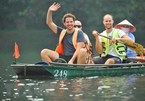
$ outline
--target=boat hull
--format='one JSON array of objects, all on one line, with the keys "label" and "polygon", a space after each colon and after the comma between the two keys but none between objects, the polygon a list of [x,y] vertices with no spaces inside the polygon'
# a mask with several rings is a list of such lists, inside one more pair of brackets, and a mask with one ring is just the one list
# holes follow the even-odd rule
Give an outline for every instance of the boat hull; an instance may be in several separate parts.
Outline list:
[{"label": "boat hull", "polygon": [[118,76],[122,75],[139,74],[144,74],[145,72],[145,64],[127,64],[109,65],[76,65],[72,65],[56,63],[54,64],[48,65],[44,65],[38,64],[40,65],[30,64],[13,64],[11,65],[13,68],[15,72],[18,76],[18,78],[39,78],[37,77],[43,78],[66,78],[83,77],[101,76]]},{"label": "boat hull", "polygon": [[46,70],[43,66],[43,65],[28,64],[12,64],[14,65],[10,65],[12,66],[14,71],[18,77],[19,78],[37,78],[42,77],[40,78],[45,77],[51,77],[52,75],[48,72]]},{"label": "boat hull", "polygon": [[86,67],[88,68],[82,67],[84,68],[80,67],[64,67],[66,68],[62,67],[45,67],[47,71],[51,73],[51,75],[52,73],[54,77],[61,77],[65,78],[72,77],[85,77],[100,76],[118,76],[122,75],[137,74],[141,74],[145,73],[145,67],[139,67],[133,66],[135,67],[118,67],[114,68],[116,67],[111,68],[101,67]]}]

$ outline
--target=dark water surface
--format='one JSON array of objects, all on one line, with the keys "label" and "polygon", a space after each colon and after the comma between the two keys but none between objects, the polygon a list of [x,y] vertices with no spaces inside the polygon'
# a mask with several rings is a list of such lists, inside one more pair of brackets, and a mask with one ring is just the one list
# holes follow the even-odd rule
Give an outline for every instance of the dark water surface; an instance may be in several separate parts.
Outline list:
[{"label": "dark water surface", "polygon": [[145,76],[143,75],[126,75],[118,77],[94,77],[84,78],[64,79],[17,79],[17,77],[14,72],[10,66],[0,66],[0,97],[1,101],[145,101]]}]

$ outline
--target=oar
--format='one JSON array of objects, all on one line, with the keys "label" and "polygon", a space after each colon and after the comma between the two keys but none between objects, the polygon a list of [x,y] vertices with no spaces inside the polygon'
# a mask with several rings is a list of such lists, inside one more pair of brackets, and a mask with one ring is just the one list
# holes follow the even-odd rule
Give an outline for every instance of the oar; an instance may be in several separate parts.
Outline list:
[{"label": "oar", "polygon": [[[136,43],[132,41],[133,42],[129,41],[123,41],[125,42],[119,41],[120,42],[127,46],[136,52],[136,53],[141,54],[143,53],[144,49],[144,47],[140,44]],[[108,39],[111,40],[112,38],[99,34],[98,35]]]}]

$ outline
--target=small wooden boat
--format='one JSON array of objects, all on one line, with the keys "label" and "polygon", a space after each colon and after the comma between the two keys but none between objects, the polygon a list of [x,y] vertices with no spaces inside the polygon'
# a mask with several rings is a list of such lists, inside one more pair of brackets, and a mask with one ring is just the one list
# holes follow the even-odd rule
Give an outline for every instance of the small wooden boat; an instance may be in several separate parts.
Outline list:
[{"label": "small wooden boat", "polygon": [[40,62],[41,63],[33,64],[13,64],[12,63],[11,68],[12,66],[15,72],[18,76],[18,78],[36,78],[40,77],[40,78],[44,77],[51,78],[66,78],[83,77],[101,76],[118,76],[122,75],[139,74],[144,74],[145,72],[145,63],[133,63],[127,64],[129,63],[119,64],[113,64],[109,65],[99,64],[90,64],[92,65],[86,64],[72,64],[72,65],[64,63],[58,63],[54,62],[48,65],[46,63]]}]

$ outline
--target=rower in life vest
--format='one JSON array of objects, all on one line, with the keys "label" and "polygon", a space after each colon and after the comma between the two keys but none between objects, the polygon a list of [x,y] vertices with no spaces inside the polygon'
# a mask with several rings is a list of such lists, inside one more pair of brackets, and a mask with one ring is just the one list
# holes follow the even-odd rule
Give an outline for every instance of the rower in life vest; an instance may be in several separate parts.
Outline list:
[{"label": "rower in life vest", "polygon": [[[102,41],[103,53],[102,52],[101,57],[105,57],[108,53],[110,48],[109,49],[110,45],[111,44],[112,44],[112,48],[110,49],[114,49],[117,54],[122,57],[123,61],[124,59],[125,61],[126,57],[125,45],[119,42],[113,43],[111,43],[111,40],[110,40],[106,38],[102,37]],[[112,36],[112,38],[119,38],[118,33],[118,29],[114,29]],[[101,35],[106,36],[107,36],[107,32],[106,34],[104,33]],[[108,42],[109,40],[110,42]]]}]

